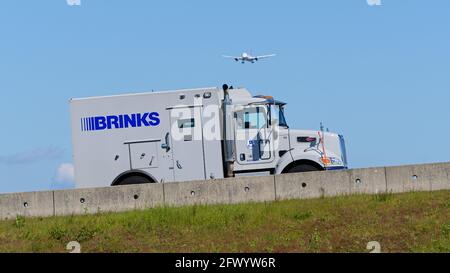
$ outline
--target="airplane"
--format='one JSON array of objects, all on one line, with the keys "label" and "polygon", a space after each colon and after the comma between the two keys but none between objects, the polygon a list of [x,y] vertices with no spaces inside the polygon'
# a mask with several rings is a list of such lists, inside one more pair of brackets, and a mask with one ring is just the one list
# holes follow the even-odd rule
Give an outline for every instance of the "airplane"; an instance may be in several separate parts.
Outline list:
[{"label": "airplane", "polygon": [[244,62],[249,62],[253,63],[261,59],[272,57],[277,55],[275,54],[264,55],[258,56],[253,56],[245,52],[238,57],[234,56],[223,55],[224,58],[231,58],[235,60],[237,62],[241,61],[242,64],[246,63]]}]

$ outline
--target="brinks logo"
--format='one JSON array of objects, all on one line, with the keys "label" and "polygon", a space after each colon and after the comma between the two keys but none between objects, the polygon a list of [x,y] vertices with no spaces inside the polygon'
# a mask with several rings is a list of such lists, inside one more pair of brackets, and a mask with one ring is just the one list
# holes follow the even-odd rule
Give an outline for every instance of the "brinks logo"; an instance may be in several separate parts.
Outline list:
[{"label": "brinks logo", "polygon": [[160,124],[159,113],[155,112],[148,112],[146,113],[125,114],[119,115],[97,116],[91,117],[81,118],[81,131],[93,131],[115,129],[140,127],[145,126],[147,127],[152,126],[156,126]]}]

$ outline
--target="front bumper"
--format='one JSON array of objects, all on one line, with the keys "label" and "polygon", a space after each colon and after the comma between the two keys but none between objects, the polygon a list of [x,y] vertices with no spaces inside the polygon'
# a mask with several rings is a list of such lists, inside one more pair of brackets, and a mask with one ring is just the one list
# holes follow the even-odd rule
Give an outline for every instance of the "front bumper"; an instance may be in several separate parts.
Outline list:
[{"label": "front bumper", "polygon": [[325,170],[346,170],[349,168],[346,166],[328,166],[330,167],[325,167]]}]

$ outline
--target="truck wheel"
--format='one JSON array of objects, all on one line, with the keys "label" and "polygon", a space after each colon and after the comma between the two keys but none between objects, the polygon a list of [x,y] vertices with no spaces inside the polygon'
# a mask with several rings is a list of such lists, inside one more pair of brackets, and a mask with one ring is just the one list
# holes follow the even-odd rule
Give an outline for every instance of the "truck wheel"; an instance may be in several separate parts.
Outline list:
[{"label": "truck wheel", "polygon": [[293,173],[306,172],[319,171],[321,170],[316,167],[311,165],[307,165],[306,164],[302,165],[297,165],[288,170],[287,173]]},{"label": "truck wheel", "polygon": [[140,184],[151,183],[152,181],[143,176],[135,175],[130,176],[126,177],[123,179],[118,183],[115,185],[125,185]]}]

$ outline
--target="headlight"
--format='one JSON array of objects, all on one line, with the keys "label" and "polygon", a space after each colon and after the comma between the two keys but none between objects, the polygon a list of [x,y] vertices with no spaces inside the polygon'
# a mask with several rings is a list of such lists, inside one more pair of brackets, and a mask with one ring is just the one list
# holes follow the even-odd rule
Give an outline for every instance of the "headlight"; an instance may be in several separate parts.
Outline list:
[{"label": "headlight", "polygon": [[326,158],[322,158],[322,162],[326,165],[344,165],[341,159],[336,157],[328,157]]}]

